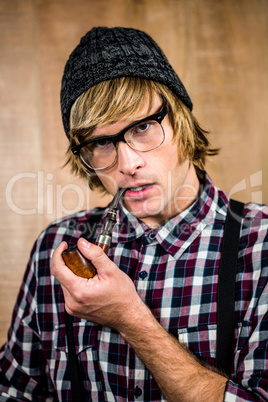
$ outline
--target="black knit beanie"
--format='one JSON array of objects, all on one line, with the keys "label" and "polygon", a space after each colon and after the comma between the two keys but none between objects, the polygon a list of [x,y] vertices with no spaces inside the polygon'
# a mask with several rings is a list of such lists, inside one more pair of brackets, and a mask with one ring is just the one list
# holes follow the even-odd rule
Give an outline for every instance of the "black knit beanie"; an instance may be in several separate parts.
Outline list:
[{"label": "black knit beanie", "polygon": [[81,39],[80,43],[71,54],[66,64],[62,80],[61,95],[61,107],[63,124],[67,136],[69,137],[69,121],[71,108],[76,99],[84,92],[96,84],[109,79],[121,77],[138,77],[155,81],[166,85],[191,110],[193,106],[188,94],[181,81],[169,63],[166,57],[160,48],[150,36],[144,32],[136,29],[117,27],[113,28],[101,27],[94,27]]}]

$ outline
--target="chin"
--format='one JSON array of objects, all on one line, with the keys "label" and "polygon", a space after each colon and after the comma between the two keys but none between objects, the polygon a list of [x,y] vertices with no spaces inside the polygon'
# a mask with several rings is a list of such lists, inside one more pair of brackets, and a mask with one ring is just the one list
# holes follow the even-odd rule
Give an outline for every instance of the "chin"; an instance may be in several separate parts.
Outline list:
[{"label": "chin", "polygon": [[142,220],[143,219],[148,219],[151,217],[156,217],[162,213],[163,209],[163,204],[155,201],[147,201],[145,204],[143,201],[143,205],[134,205],[131,203],[127,203],[126,206],[127,210],[134,216]]}]

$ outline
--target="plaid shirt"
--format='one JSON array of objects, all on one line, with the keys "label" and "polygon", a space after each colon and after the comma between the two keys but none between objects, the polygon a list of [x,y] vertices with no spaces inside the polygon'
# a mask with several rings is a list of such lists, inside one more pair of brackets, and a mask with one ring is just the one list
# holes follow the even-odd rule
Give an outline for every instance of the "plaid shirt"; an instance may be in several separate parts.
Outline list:
[{"label": "plaid shirt", "polygon": [[[108,255],[119,267],[131,277],[141,298],[149,307],[162,326],[186,345],[200,358],[213,365],[215,361],[216,337],[216,300],[218,273],[223,232],[228,200],[225,194],[214,187],[208,177],[200,197],[192,206],[159,228],[152,230],[121,208]],[[70,380],[67,364],[67,350],[64,317],[64,299],[60,285],[50,272],[52,251],[64,240],[74,245],[85,228],[94,210],[79,213],[60,220],[48,227],[39,237],[33,249],[15,309],[7,343],[2,347],[0,355],[0,401],[13,400],[52,401],[71,401]],[[249,203],[244,209],[237,267],[235,317],[235,342],[231,380],[227,382],[225,401],[248,401],[267,400],[268,379],[267,346],[268,333],[267,312],[268,243],[267,238],[268,208]],[[74,320],[74,335],[85,388],[89,401],[159,401],[163,399],[157,385],[134,351],[116,331],[79,319]]]}]

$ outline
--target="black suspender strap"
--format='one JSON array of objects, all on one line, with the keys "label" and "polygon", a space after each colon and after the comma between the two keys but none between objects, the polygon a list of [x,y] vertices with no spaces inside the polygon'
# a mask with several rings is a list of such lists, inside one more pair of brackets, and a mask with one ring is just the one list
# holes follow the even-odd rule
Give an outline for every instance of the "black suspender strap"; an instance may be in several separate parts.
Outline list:
[{"label": "black suspender strap", "polygon": [[[69,315],[65,310],[65,324],[67,341],[68,349],[68,367],[70,375],[71,383],[72,402],[81,402],[85,401],[84,388],[82,379],[80,373],[78,357],[76,353],[75,343],[74,339],[73,328],[74,317]],[[105,208],[98,208],[95,214],[91,216],[87,223],[86,231],[82,235],[89,241],[93,238],[102,215]]]},{"label": "black suspender strap", "polygon": [[234,341],[234,322],[235,300],[235,293],[236,273],[238,253],[240,234],[241,221],[244,205],[243,203],[230,199],[227,214],[224,231],[219,272],[217,299],[217,330],[216,353],[216,362],[215,366],[227,374],[230,374],[232,360]]},{"label": "black suspender strap", "polygon": [[83,383],[82,379],[80,375],[79,364],[75,346],[73,331],[73,325],[74,317],[69,315],[65,310],[65,321],[66,333],[68,349],[68,367],[70,375],[71,383],[72,402],[82,402],[85,400]]}]

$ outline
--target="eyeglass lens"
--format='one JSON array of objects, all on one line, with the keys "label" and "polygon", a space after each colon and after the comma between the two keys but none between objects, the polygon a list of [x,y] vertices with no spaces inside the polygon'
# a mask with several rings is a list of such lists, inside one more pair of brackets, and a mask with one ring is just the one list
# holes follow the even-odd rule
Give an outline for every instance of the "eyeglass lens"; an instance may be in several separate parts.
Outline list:
[{"label": "eyeglass lens", "polygon": [[[149,121],[144,121],[130,128],[124,135],[124,140],[132,149],[143,152],[147,152],[157,148],[164,142],[164,132],[161,124],[154,120],[147,120]],[[116,137],[112,136],[111,141],[107,135],[107,137],[103,137],[99,140],[97,139],[81,149],[80,156],[85,164],[94,169],[103,169],[109,167],[115,162],[117,155],[117,146],[118,141]]]}]

